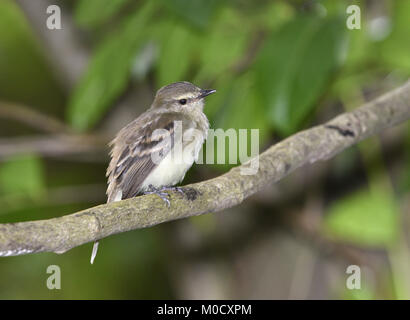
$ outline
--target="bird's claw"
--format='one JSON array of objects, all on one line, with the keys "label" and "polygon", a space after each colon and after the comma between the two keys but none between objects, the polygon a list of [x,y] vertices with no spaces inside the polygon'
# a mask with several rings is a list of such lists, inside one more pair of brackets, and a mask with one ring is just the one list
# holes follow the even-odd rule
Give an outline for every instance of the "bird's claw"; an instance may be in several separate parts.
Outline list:
[{"label": "bird's claw", "polygon": [[159,190],[162,191],[172,191],[180,193],[181,195],[187,199],[192,201],[195,200],[200,193],[196,190],[194,188],[188,187],[184,187],[184,188],[176,186],[171,186],[173,187],[163,187]]},{"label": "bird's claw", "polygon": [[177,191],[178,192],[184,196],[185,196],[185,192],[183,188],[179,187],[175,186],[177,187],[170,187],[169,190]]},{"label": "bird's claw", "polygon": [[169,200],[170,194],[166,191],[176,192],[180,193],[182,196],[187,198],[187,199],[192,201],[196,199],[199,193],[199,192],[192,188],[183,188],[176,186],[167,187],[167,186],[159,188],[157,188],[151,185],[150,184],[148,190],[143,193],[144,195],[149,194],[155,194],[157,195],[166,203],[167,207],[170,207],[170,198]]},{"label": "bird's claw", "polygon": [[169,199],[170,195],[166,192],[162,192],[165,190],[162,188],[158,189],[150,185],[148,190],[143,193],[144,195],[153,194],[154,194],[160,197],[166,204],[169,209],[170,206],[170,201]]}]

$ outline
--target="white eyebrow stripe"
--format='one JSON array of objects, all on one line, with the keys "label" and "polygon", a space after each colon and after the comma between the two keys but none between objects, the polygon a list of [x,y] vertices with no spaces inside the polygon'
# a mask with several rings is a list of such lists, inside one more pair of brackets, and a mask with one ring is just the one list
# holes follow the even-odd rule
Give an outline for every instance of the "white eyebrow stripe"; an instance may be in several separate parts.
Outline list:
[{"label": "white eyebrow stripe", "polygon": [[195,95],[191,94],[184,94],[182,95],[181,95],[175,98],[176,100],[185,99],[192,99],[196,97]]}]

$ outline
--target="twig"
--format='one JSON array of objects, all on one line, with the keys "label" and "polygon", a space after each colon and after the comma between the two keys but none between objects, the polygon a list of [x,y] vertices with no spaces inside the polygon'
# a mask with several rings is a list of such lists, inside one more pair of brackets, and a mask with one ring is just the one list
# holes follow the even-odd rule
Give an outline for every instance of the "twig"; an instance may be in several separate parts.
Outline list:
[{"label": "twig", "polygon": [[94,154],[98,151],[102,151],[108,147],[106,146],[108,139],[95,135],[57,134],[55,135],[5,138],[0,139],[0,159],[9,157],[20,154],[33,153],[40,154],[44,156],[50,156],[54,157],[72,155],[77,155],[84,156]]},{"label": "twig", "polygon": [[246,164],[234,168],[225,174],[210,180],[186,186],[185,190],[191,194],[186,198],[177,193],[170,194],[171,205],[168,209],[163,201],[155,195],[147,195],[94,207],[73,214],[51,219],[0,225],[0,256],[8,256],[47,251],[61,253],[82,244],[104,238],[110,235],[135,229],[150,227],[164,222],[222,210],[239,204],[245,199],[271,183],[279,181],[299,167],[322,160],[326,160],[364,139],[410,118],[410,82],[351,112],[342,114],[326,123],[298,133],[269,148],[259,156],[259,171],[253,175],[242,175],[241,170]]},{"label": "twig", "polygon": [[55,118],[51,116],[44,114],[33,109],[16,103],[4,102],[0,101],[0,118],[8,119],[12,119],[26,124],[36,129],[47,132],[52,133],[68,133],[73,131],[69,127],[62,122]]}]

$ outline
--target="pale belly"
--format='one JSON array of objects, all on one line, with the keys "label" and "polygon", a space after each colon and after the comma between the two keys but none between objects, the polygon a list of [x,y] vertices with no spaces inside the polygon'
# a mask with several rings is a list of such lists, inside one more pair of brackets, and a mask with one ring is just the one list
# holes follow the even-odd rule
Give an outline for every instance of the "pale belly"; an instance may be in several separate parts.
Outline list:
[{"label": "pale belly", "polygon": [[201,137],[196,139],[188,145],[183,148],[183,156],[178,156],[170,152],[147,177],[141,186],[141,191],[145,191],[151,185],[157,188],[165,186],[172,186],[177,184],[182,181],[186,173],[197,158],[205,137]]}]

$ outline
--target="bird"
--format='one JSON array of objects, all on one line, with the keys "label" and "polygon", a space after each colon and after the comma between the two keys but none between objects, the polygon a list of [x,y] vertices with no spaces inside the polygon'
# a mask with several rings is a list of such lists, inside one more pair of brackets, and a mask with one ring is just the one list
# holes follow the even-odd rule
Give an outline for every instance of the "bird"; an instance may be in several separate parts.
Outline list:
[{"label": "bird", "polygon": [[[197,159],[202,146],[207,137],[209,126],[209,122],[203,111],[204,107],[204,98],[217,91],[213,89],[203,89],[187,81],[180,81],[162,87],[157,91],[150,108],[119,131],[110,144],[111,150],[110,155],[111,159],[106,174],[108,179],[107,196],[107,203],[123,200],[143,194],[157,194],[170,206],[166,191],[173,188],[181,192],[181,188],[174,187],[183,180],[186,173]],[[98,250],[99,241],[97,239],[94,244],[90,262],[93,263]]]}]

